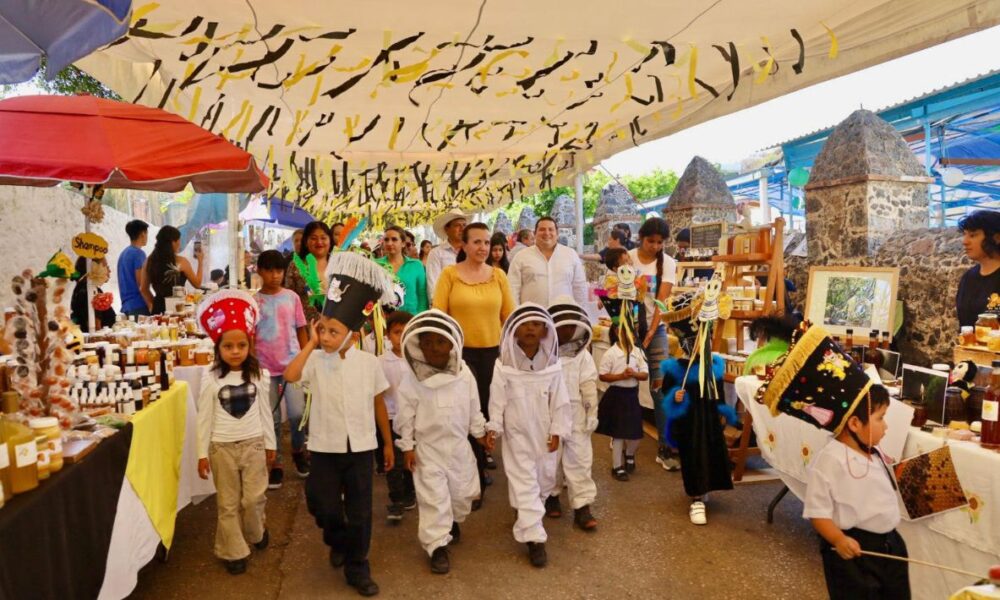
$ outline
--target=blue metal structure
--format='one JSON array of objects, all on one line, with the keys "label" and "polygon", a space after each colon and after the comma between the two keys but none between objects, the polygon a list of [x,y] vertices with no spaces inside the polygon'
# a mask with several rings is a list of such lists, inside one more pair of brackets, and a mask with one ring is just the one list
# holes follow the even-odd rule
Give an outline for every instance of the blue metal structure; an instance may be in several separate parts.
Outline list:
[{"label": "blue metal structure", "polygon": [[[972,207],[997,208],[1000,204],[1000,70],[978,77],[880,110],[876,113],[899,131],[936,181],[929,186],[931,223],[951,226]],[[771,193],[771,204],[783,212],[789,212],[784,200],[791,190],[784,174],[798,167],[810,169],[833,127],[781,143],[783,160],[769,176],[769,181],[776,178],[781,180],[770,184],[769,188],[780,187],[784,193]],[[953,187],[945,185],[939,171],[945,168],[959,168],[964,174],[963,182]],[[730,189],[735,193],[756,197],[755,178],[751,184],[730,179]],[[744,191],[748,185],[755,189]]]}]

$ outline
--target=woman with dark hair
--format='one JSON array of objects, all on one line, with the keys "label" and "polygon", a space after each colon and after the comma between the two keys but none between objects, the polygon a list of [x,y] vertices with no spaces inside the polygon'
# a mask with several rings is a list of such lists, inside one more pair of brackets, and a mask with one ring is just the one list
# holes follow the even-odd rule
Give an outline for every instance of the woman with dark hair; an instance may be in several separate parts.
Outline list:
[{"label": "woman with dark hair", "polygon": [[509,267],[509,261],[507,253],[507,240],[505,235],[501,232],[495,232],[491,238],[490,254],[487,260],[487,265],[499,267],[507,274]]},{"label": "woman with dark hair", "polygon": [[384,256],[376,260],[378,264],[389,267],[403,286],[404,292],[403,302],[399,309],[415,315],[428,309],[427,287],[425,269],[421,262],[404,254],[406,232],[399,226],[393,225],[385,228],[381,247],[384,252]]},{"label": "woman with dark hair", "polygon": [[[88,303],[92,301],[93,297],[87,294],[87,258],[79,257],[76,262],[75,269],[80,276],[75,285],[71,299],[71,320],[79,326],[82,332],[89,333],[88,314]],[[110,327],[116,322],[116,312],[110,307],[106,310],[94,310],[95,322],[95,330],[99,330],[103,327]],[[106,259],[102,258],[91,262],[101,265],[106,273],[108,269]],[[102,289],[94,285],[94,295],[103,293]]]},{"label": "woman with dark hair", "polygon": [[992,210],[977,210],[960,220],[958,226],[963,235],[963,245],[966,255],[977,264],[968,270],[962,277],[959,283],[956,303],[959,326],[973,326],[981,312],[1000,312],[1000,212]]},{"label": "woman with dark hair", "polygon": [[423,263],[426,269],[426,264],[428,256],[430,252],[433,248],[433,243],[429,240],[423,240],[420,244],[419,257],[418,255],[419,260]]},{"label": "woman with dark hair", "polygon": [[324,303],[327,285],[325,274],[328,260],[334,246],[334,234],[324,222],[314,221],[307,225],[304,230],[299,249],[294,255],[285,277],[285,287],[299,295],[307,320],[311,321],[318,317]]},{"label": "woman with dark hair", "polygon": [[[472,223],[463,230],[461,255],[458,262],[443,269],[433,297],[433,307],[451,315],[461,325],[465,338],[461,355],[476,379],[483,416],[489,419],[488,408],[494,367],[498,359],[502,325],[514,308],[514,301],[506,275],[500,267],[487,264],[490,251],[490,229],[483,223]],[[470,438],[477,462],[482,490],[491,481],[485,474],[485,468],[495,468],[495,463],[488,458],[484,448]],[[479,500],[473,505],[478,507]]]},{"label": "woman with dark hair", "polygon": [[140,290],[153,289],[153,315],[164,313],[166,309],[165,298],[173,296],[173,286],[183,286],[186,282],[197,288],[201,287],[203,274],[203,251],[199,244],[195,245],[195,259],[197,263],[197,271],[193,270],[190,263],[185,257],[179,256],[181,235],[178,229],[168,225],[161,228],[157,234],[154,247],[141,270]]},{"label": "woman with dark hair", "polygon": [[[631,262],[638,276],[647,279],[647,293],[643,300],[647,317],[646,332],[641,345],[645,349],[648,365],[658,365],[668,357],[669,344],[666,328],[660,321],[660,311],[655,301],[665,302],[670,295],[673,286],[676,282],[676,261],[663,252],[663,245],[669,239],[670,231],[667,221],[657,216],[646,220],[639,229],[639,245],[629,251]],[[680,464],[667,445],[664,432],[666,418],[658,398],[662,393],[662,374],[658,368],[651,368],[648,395],[640,388],[640,398],[645,408],[650,401],[654,410],[657,429],[661,434],[657,462],[668,471],[679,470]]]}]

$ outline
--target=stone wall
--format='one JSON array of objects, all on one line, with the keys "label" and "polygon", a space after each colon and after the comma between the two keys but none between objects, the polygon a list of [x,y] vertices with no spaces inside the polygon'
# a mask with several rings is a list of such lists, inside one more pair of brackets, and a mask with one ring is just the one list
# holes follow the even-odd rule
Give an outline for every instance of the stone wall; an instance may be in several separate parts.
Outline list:
[{"label": "stone wall", "polygon": [[[0,254],[4,259],[0,264],[0,306],[7,306],[14,302],[9,280],[28,267],[36,273],[44,269],[51,255],[61,249],[75,261],[76,257],[71,248],[71,238],[84,230],[84,218],[80,210],[83,205],[83,196],[58,188],[41,188],[0,186],[0,232]],[[108,259],[112,279],[101,288],[114,294],[116,310],[120,305],[116,272],[118,254],[130,244],[124,226],[132,217],[105,205],[103,222],[93,226],[93,231],[106,239],[110,247]],[[149,232],[150,244],[146,249],[148,254],[159,228],[151,226]]]},{"label": "stone wall", "polygon": [[809,266],[843,266],[850,265],[900,268],[898,299],[904,303],[904,327],[895,341],[906,362],[921,365],[929,365],[935,362],[950,362],[958,325],[955,310],[955,297],[960,276],[974,264],[966,258],[962,246],[960,233],[956,229],[922,228],[898,231],[886,239],[873,255],[855,259],[831,259],[824,253],[814,254],[810,238],[810,254],[815,260],[798,257],[786,257],[786,276],[798,287],[799,292],[793,295],[793,304],[804,308],[808,278]]}]

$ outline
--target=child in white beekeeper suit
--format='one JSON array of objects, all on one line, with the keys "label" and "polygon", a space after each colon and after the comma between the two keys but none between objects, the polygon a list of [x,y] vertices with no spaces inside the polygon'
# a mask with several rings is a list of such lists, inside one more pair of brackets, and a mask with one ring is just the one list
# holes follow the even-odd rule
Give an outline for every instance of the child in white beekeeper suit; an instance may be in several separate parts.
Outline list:
[{"label": "child in white beekeeper suit", "polygon": [[446,574],[450,569],[447,545],[460,541],[460,525],[470,512],[473,499],[481,494],[475,457],[467,440],[469,435],[486,444],[485,420],[481,412],[476,381],[461,357],[464,338],[459,324],[444,312],[433,309],[416,315],[406,326],[402,340],[404,358],[410,368],[404,374],[397,391],[397,411],[394,427],[399,438],[395,444],[403,451],[405,466],[413,472],[418,505],[419,523],[418,539],[429,556],[433,574]]},{"label": "child in white beekeeper suit", "polygon": [[496,365],[490,391],[487,449],[491,449],[496,435],[503,435],[502,457],[508,481],[509,501],[518,514],[513,529],[515,541],[527,544],[531,565],[543,568],[547,562],[545,544],[547,537],[542,521],[545,513],[543,501],[553,489],[559,441],[571,433],[571,406],[562,373],[554,324],[546,309],[534,303],[525,303],[518,307],[508,318],[503,327],[499,359]]},{"label": "child in white beekeeper suit", "polygon": [[570,296],[561,296],[547,309],[555,324],[563,373],[572,409],[572,429],[570,434],[562,441],[554,486],[545,502],[546,516],[553,518],[561,517],[562,510],[559,498],[564,478],[568,489],[568,496],[574,512],[574,523],[585,531],[593,531],[598,524],[591,512],[591,506],[596,499],[597,487],[592,478],[593,454],[591,436],[597,426],[598,397],[597,390],[598,372],[593,358],[588,349],[592,338],[592,330],[587,313]]}]

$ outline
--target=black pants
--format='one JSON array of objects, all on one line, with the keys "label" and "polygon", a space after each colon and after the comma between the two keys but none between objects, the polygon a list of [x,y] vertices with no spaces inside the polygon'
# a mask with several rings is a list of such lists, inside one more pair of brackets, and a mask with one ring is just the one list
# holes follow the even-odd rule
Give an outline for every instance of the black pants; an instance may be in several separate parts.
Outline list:
[{"label": "black pants", "polygon": [[[485,418],[489,420],[488,408],[490,396],[490,387],[496,362],[499,357],[499,346],[490,348],[463,348],[462,357],[472,372],[476,381],[482,412]],[[476,459],[480,482],[481,494],[484,494],[486,487],[485,481],[486,469],[486,450],[470,435],[469,441]]]},{"label": "black pants", "polygon": [[373,451],[338,453],[328,453],[312,451],[310,474],[306,482],[306,499],[308,509],[323,532],[323,541],[333,550],[346,555],[345,575],[349,583],[370,576],[368,557],[372,528]]},{"label": "black pants", "polygon": [[[415,500],[415,491],[412,473],[404,467],[403,452],[394,444],[393,447],[395,457],[394,466],[386,475],[389,497],[391,503],[396,504],[407,504]],[[394,442],[401,438],[392,430],[392,438]],[[391,420],[390,422],[390,429],[394,428]]]},{"label": "black pants", "polygon": [[[908,563],[894,560],[869,556],[863,556],[849,560],[842,559],[831,545],[821,539],[821,553],[828,592],[831,600],[909,600],[911,596],[908,574]],[[878,534],[859,529],[851,529],[844,532],[847,536],[854,538],[864,550],[904,557],[908,556],[905,542],[895,530],[885,534]]]}]

